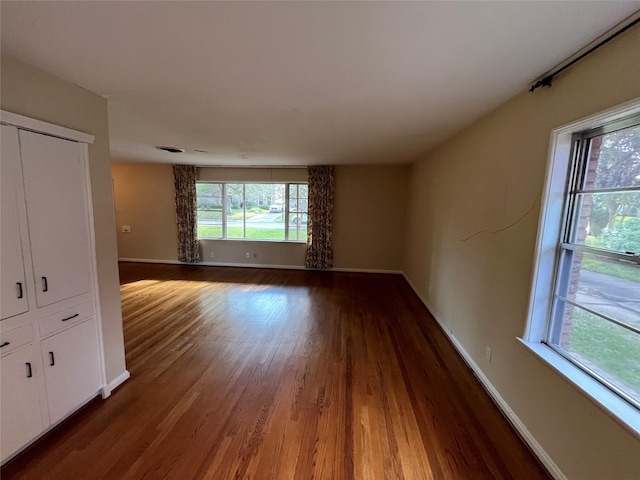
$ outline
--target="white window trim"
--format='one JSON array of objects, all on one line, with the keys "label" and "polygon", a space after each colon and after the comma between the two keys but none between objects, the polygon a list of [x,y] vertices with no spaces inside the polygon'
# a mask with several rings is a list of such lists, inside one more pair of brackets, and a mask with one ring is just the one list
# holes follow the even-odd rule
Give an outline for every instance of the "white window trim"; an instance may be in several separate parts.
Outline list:
[{"label": "white window trim", "polygon": [[[227,184],[243,185],[243,202],[246,213],[246,185],[251,184],[264,184],[268,185],[275,184],[284,185],[285,189],[285,199],[282,212],[285,216],[284,222],[285,232],[285,240],[279,240],[248,238],[227,238],[227,222],[223,214],[222,229],[222,237],[203,237],[198,239],[202,241],[221,241],[258,242],[296,244],[305,244],[308,240],[305,238],[296,240],[289,239],[289,220],[290,216],[289,193],[289,187],[292,185],[308,185],[308,182],[298,181],[227,181],[205,180],[196,180],[196,184],[218,184],[222,186],[222,211],[226,213],[227,191]],[[243,227],[246,236],[246,216],[243,216]],[[196,224],[198,225],[197,219]]]},{"label": "white window trim", "polygon": [[564,212],[566,181],[572,144],[572,137],[574,133],[598,127],[604,124],[632,115],[640,113],[640,97],[626,103],[591,116],[554,129],[551,134],[549,156],[538,228],[538,237],[535,251],[527,325],[521,342],[535,355],[558,373],[636,436],[640,439],[640,411],[622,399],[551,348],[544,344],[552,306],[555,268]]}]

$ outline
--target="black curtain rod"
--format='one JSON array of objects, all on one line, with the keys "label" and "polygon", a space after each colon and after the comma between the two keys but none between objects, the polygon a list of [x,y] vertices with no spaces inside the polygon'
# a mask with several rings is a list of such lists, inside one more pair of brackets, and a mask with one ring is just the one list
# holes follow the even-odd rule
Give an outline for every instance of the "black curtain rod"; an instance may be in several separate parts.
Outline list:
[{"label": "black curtain rod", "polygon": [[550,73],[531,86],[528,92],[533,92],[537,89],[544,86],[551,87],[554,76],[560,73],[573,65],[599,48],[615,38],[640,22],[640,17],[639,17],[619,30],[609,36],[588,50],[577,57],[567,64],[556,70]]}]

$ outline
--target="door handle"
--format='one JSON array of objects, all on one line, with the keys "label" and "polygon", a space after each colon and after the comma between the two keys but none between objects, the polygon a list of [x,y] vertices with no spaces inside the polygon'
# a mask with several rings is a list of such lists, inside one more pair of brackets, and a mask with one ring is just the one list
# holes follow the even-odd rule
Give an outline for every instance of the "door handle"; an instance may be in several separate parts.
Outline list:
[{"label": "door handle", "polygon": [[55,361],[54,354],[53,352],[49,352],[50,360],[50,366],[54,366],[55,365]]},{"label": "door handle", "polygon": [[18,294],[17,298],[20,299],[24,298],[23,297],[23,289],[22,284],[21,282],[17,282],[16,284],[18,288]]},{"label": "door handle", "polygon": [[75,314],[65,318],[61,319],[62,322],[65,322],[70,320],[79,316],[79,314],[77,313]]},{"label": "door handle", "polygon": [[1,345],[0,343],[0,348],[2,348],[6,346],[10,345],[10,342],[7,341],[3,342]]},{"label": "door handle", "polygon": [[32,378],[33,376],[31,363],[30,362],[26,362],[27,370],[27,378]]},{"label": "door handle", "polygon": [[48,285],[47,278],[43,276],[42,278],[41,276],[42,282],[42,290],[43,292],[47,292],[48,290]]}]

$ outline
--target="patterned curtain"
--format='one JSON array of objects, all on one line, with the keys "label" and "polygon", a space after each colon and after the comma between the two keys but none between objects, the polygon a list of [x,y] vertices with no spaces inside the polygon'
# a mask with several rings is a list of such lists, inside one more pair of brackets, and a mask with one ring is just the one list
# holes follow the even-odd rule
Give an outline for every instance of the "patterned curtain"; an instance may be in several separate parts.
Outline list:
[{"label": "patterned curtain", "polygon": [[306,262],[306,267],[316,269],[328,269],[332,267],[333,263],[332,233],[333,221],[334,181],[332,166],[313,166],[308,168],[308,182],[309,186],[308,201],[308,232]]},{"label": "patterned curtain", "polygon": [[197,210],[196,187],[197,170],[195,166],[183,165],[174,165],[173,168],[175,192],[175,199],[178,235],[178,257],[179,261],[189,263],[195,263],[199,261],[200,257],[199,244],[197,234]]}]

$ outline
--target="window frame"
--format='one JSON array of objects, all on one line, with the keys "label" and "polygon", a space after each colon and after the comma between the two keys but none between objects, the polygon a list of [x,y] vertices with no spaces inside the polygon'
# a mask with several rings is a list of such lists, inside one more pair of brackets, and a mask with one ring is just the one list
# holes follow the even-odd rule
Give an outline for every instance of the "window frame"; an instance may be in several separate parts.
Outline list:
[{"label": "window frame", "polygon": [[596,311],[579,302],[570,300],[567,295],[560,292],[568,288],[575,253],[584,252],[640,265],[640,259],[637,254],[622,253],[607,249],[578,244],[575,238],[579,227],[579,213],[582,207],[580,196],[584,194],[626,192],[640,192],[640,187],[626,187],[602,189],[586,189],[585,182],[591,149],[591,142],[593,138],[634,126],[640,125],[640,115],[634,115],[620,120],[608,123],[600,127],[577,133],[572,136],[572,148],[567,176],[568,180],[566,190],[562,229],[562,236],[558,244],[558,253],[555,266],[553,294],[554,298],[544,343],[608,388],[640,410],[640,402],[629,395],[622,389],[597,372],[570,355],[570,353],[559,346],[563,321],[564,309],[558,306],[560,302],[571,305],[607,321],[640,335],[640,329],[634,328],[602,312]]},{"label": "window frame", "polygon": [[[567,380],[582,393],[602,408],[629,431],[640,438],[640,410],[637,405],[617,393],[549,342],[552,325],[559,272],[558,267],[567,233],[567,220],[570,213],[569,188],[577,180],[569,176],[577,171],[573,163],[577,157],[575,153],[578,136],[595,136],[622,128],[623,122],[640,113],[640,97],[624,104],[555,129],[551,133],[548,163],[539,220],[538,235],[532,273],[531,292],[526,327],[521,342],[528,350]],[[591,253],[602,254],[597,248],[584,246]],[[616,258],[629,257],[624,254],[612,253]]]},{"label": "window frame", "polygon": [[[289,230],[290,209],[289,200],[289,190],[291,185],[304,185],[308,187],[308,182],[298,181],[291,182],[281,181],[226,181],[204,180],[197,180],[195,185],[202,184],[207,184],[220,185],[222,193],[222,220],[221,227],[222,235],[219,237],[198,237],[199,240],[249,241],[262,242],[307,243],[306,235],[303,239],[290,239]],[[282,213],[284,217],[284,239],[271,239],[247,238],[246,199],[247,185],[284,185],[284,196]],[[243,233],[243,238],[228,237],[227,207],[228,201],[228,185],[242,185]],[[196,226],[200,226],[198,220]]]}]

